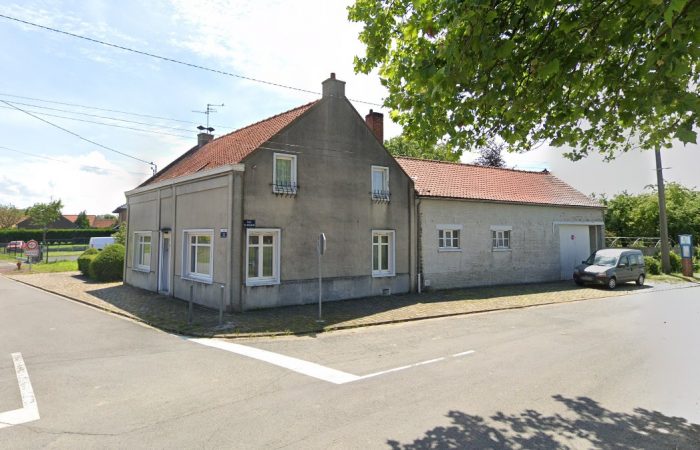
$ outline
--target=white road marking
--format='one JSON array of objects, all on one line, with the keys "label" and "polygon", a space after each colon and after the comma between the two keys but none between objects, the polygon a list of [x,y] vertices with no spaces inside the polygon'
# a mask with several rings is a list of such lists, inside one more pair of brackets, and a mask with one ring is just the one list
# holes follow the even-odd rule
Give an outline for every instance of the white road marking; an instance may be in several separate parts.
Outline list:
[{"label": "white road marking", "polygon": [[315,378],[335,384],[343,384],[375,377],[416,367],[443,361],[450,357],[454,358],[474,353],[474,349],[467,351],[453,354],[448,357],[441,357],[360,376],[341,371],[307,361],[268,351],[216,339],[196,338],[185,338],[189,341],[256,359]]},{"label": "white road marking", "polygon": [[0,429],[37,420],[40,419],[38,407],[29,376],[23,359],[21,353],[13,353],[12,356],[14,364],[23,407],[19,409],[4,412],[0,414]]}]

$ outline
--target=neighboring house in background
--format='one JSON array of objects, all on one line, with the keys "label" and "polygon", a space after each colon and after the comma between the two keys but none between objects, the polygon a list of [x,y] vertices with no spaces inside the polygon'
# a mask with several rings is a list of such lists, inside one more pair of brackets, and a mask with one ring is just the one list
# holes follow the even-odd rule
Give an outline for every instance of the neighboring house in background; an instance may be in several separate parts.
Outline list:
[{"label": "neighboring house in background", "polygon": [[419,224],[418,272],[422,274],[424,285],[439,289],[469,286],[547,281],[572,278],[573,268],[595,251],[603,246],[603,207],[597,202],[572,188],[546,171],[535,172],[406,158],[397,158],[398,162],[414,181],[417,193],[417,213]]},{"label": "neighboring house in background", "polygon": [[118,215],[117,224],[118,225],[122,224],[127,222],[127,204],[123,204],[118,207],[113,211],[112,210],[113,213]]},{"label": "neighboring house in background", "polygon": [[603,244],[603,207],[546,172],[530,172],[406,158],[394,159],[383,146],[383,115],[371,111],[363,120],[344,95],[344,83],[333,76],[323,82],[323,98],[214,139],[210,134],[200,133],[196,145],[137,188],[126,192],[128,235],[124,280],[127,284],[181,298],[212,307],[217,307],[223,295],[227,307],[235,311],[316,302],[318,298],[318,236],[325,232],[328,244],[323,260],[323,299],[333,300],[412,291],[420,287],[448,288],[476,285],[548,281],[570,278],[575,265]]},{"label": "neighboring house in background", "polygon": [[327,235],[327,250],[323,257],[323,299],[334,300],[410,291],[416,284],[414,184],[383,146],[382,114],[371,112],[364,121],[344,95],[345,83],[332,76],[323,82],[323,98],[214,139],[210,134],[198,134],[198,144],[137,188],[127,192],[128,242],[125,263],[125,283],[187,300],[192,287],[195,302],[217,308],[222,294],[230,310],[243,310],[315,302],[318,298],[318,267],[317,244],[320,233]]}]

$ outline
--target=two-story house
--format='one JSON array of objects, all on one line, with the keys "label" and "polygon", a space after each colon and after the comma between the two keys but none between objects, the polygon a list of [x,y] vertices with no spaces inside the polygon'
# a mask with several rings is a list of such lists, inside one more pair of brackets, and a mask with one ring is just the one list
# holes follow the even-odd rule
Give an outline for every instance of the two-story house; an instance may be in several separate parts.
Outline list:
[{"label": "two-story house", "polygon": [[321,232],[327,237],[327,248],[322,258],[323,296],[327,300],[406,292],[416,285],[416,265],[415,189],[412,181],[382,145],[382,115],[371,111],[364,121],[345,96],[345,83],[332,76],[323,82],[323,98],[216,138],[201,132],[196,145],[137,188],[127,192],[128,241],[125,268],[125,283],[187,300],[191,290],[195,302],[216,308],[223,297],[226,307],[234,311],[313,302],[318,298],[318,243]]}]

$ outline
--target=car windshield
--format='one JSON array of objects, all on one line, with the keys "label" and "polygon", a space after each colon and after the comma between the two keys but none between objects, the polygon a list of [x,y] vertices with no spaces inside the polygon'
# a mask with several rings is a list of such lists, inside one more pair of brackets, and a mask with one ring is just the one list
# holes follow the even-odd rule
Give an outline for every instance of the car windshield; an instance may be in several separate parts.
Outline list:
[{"label": "car windshield", "polygon": [[590,256],[587,261],[587,264],[605,266],[615,266],[617,262],[617,257],[609,255],[601,254],[597,253]]}]

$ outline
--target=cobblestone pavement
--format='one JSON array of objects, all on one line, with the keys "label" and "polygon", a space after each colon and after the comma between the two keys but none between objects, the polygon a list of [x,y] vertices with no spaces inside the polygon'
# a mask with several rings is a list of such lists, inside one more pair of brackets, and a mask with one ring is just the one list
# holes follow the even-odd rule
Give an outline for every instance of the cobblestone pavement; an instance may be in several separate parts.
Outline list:
[{"label": "cobblestone pavement", "polygon": [[67,272],[24,275],[4,273],[7,277],[153,326],[167,331],[198,336],[239,337],[286,334],[300,334],[463,314],[625,295],[635,292],[682,287],[663,283],[641,287],[631,284],[621,285],[615,292],[593,287],[585,288],[575,286],[573,282],[561,282],[462,289],[376,297],[324,303],[323,308],[325,323],[317,323],[317,305],[294,306],[230,314],[225,312],[222,327],[218,324],[219,312],[195,306],[191,326],[187,321],[187,302],[129,286],[120,282],[106,283],[93,282],[81,276],[79,272]]}]

